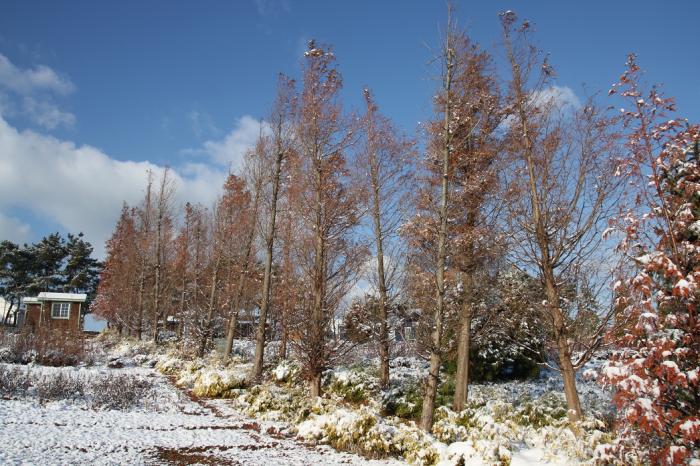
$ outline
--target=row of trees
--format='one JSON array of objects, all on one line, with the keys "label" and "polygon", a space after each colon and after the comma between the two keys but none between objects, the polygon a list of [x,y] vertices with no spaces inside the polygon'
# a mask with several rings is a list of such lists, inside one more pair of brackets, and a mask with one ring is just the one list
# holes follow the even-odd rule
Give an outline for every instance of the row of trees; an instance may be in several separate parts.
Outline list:
[{"label": "row of trees", "polygon": [[85,240],[82,233],[77,235],[69,234],[64,238],[58,233],[53,233],[33,244],[18,245],[7,240],[0,242],[0,296],[8,303],[2,318],[4,324],[15,322],[21,299],[28,296],[35,296],[40,292],[54,291],[63,292],[86,293],[90,301],[95,295],[102,264],[92,257],[93,248],[89,242]]},{"label": "row of trees", "polygon": [[[518,24],[515,13],[502,13],[502,66],[449,20],[435,63],[439,64],[440,83],[434,97],[434,118],[422,127],[421,145],[401,134],[380,112],[370,90],[363,90],[364,110],[352,115],[342,109],[339,94],[343,81],[330,48],[311,42],[304,56],[300,82],[280,75],[276,99],[240,175],[230,174],[217,203],[211,208],[187,204],[177,216],[173,205],[173,186],[167,169],[156,183],[151,174],[142,204],[125,208],[107,246],[108,255],[95,308],[116,325],[139,336],[148,328],[155,340],[166,317],[175,317],[183,340],[196,341],[200,355],[210,347],[216,329],[226,329],[228,357],[241,311],[257,314],[256,348],[251,380],[261,377],[267,340],[280,339],[280,357],[286,357],[290,345],[303,366],[312,396],[321,394],[321,374],[350,343],[331,336],[336,316],[347,304],[346,295],[362,276],[374,284],[371,297],[352,306],[359,332],[376,343],[382,385],[389,384],[390,322],[396,310],[414,309],[420,316],[418,349],[431,362],[425,385],[421,426],[428,431],[432,424],[440,372],[447,359],[454,356],[457,368],[454,408],[461,411],[468,397],[470,351],[493,335],[561,371],[570,421],[581,420],[576,373],[602,344],[614,340],[623,349],[615,361],[621,368],[609,381],[616,384],[640,371],[627,368],[642,355],[649,360],[649,326],[633,323],[654,312],[657,331],[675,335],[681,322],[686,326],[681,346],[697,346],[697,154],[688,160],[687,147],[697,146],[697,127],[681,131],[676,120],[655,126],[665,102],[652,91],[647,104],[635,83],[636,64],[624,75],[622,85],[637,107],[620,117],[600,108],[592,97],[577,106],[557,99],[554,72],[545,56],[531,43],[529,22]],[[636,418],[627,420],[660,443],[664,432],[677,432],[679,428],[658,411],[674,405],[674,413],[697,413],[697,373],[671,385],[667,395],[674,400],[657,409],[658,423],[643,423]],[[613,272],[629,276],[640,257],[635,247],[654,259],[644,262],[645,272],[611,289]],[[621,255],[612,255],[613,241],[601,234],[616,225],[626,234]],[[659,352],[644,370],[647,377],[667,378]],[[621,406],[636,403],[634,389],[629,396],[617,394]],[[678,386],[695,394],[678,402]],[[649,219],[659,219],[661,226],[649,226]]]}]

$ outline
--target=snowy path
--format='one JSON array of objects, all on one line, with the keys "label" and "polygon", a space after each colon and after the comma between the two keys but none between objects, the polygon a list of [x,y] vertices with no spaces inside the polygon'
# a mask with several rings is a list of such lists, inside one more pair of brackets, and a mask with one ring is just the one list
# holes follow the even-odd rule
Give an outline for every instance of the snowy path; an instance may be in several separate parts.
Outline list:
[{"label": "snowy path", "polygon": [[[181,398],[177,405],[156,410],[110,411],[94,411],[70,402],[54,402],[41,406],[36,399],[20,400],[0,400],[0,430],[3,439],[0,445],[0,464],[39,464],[43,465],[74,464],[110,465],[115,464],[161,464],[280,465],[403,464],[395,460],[370,461],[355,455],[337,452],[329,447],[305,445],[293,439],[284,437],[248,418],[227,409],[224,415],[217,406],[221,406],[221,401],[210,404],[206,401],[199,403]],[[163,404],[173,404],[173,396],[165,396]],[[177,390],[164,384],[163,390]]]}]

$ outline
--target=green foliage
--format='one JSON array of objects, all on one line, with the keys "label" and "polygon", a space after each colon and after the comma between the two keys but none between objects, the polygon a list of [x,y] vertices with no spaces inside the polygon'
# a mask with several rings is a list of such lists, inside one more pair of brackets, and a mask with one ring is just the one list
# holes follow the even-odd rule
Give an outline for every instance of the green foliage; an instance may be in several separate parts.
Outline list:
[{"label": "green foliage", "polygon": [[565,402],[560,397],[551,392],[544,395],[536,400],[528,399],[519,404],[512,419],[519,424],[524,426],[541,427],[555,425],[566,418],[567,410]]},{"label": "green foliage", "polygon": [[456,385],[455,382],[455,376],[450,374],[445,374],[442,378],[440,385],[438,387],[436,398],[436,406],[449,406],[452,404],[454,397]]},{"label": "green foliage", "polygon": [[417,420],[420,416],[422,409],[422,395],[419,384],[413,383],[397,387],[383,393],[381,400],[381,411],[384,416],[396,416],[403,419],[410,420]]},{"label": "green foliage", "polygon": [[489,382],[518,379],[533,379],[539,376],[540,370],[539,364],[534,360],[526,355],[521,353],[510,356],[505,356],[498,348],[493,351],[470,351],[470,382]]},{"label": "green foliage", "polygon": [[93,248],[90,243],[84,240],[82,232],[77,235],[68,234],[66,241],[59,233],[53,233],[33,244],[20,246],[9,241],[0,241],[0,297],[17,306],[21,297],[33,296],[43,291],[79,292],[88,294],[88,301],[94,296],[102,266],[96,259],[92,258]]},{"label": "green foliage", "polygon": [[327,380],[326,392],[339,397],[346,401],[354,403],[361,403],[367,401],[373,393],[377,392],[378,388],[377,379],[376,375],[370,370],[354,369],[338,371],[331,372]]}]

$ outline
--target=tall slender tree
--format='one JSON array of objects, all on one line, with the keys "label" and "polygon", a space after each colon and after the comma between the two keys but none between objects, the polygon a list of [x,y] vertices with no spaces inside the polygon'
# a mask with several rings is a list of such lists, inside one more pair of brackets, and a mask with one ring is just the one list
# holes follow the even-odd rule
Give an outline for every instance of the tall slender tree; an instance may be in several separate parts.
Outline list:
[{"label": "tall slender tree", "polygon": [[[426,271],[424,293],[430,293],[431,287],[434,301],[427,299],[422,302],[426,311],[431,313],[427,318],[430,331],[428,347],[429,359],[429,370],[424,386],[422,410],[420,424],[423,429],[429,432],[432,428],[439,374],[443,353],[443,335],[446,310],[446,272],[448,229],[448,207],[450,191],[450,181],[454,155],[454,81],[457,64],[456,51],[458,36],[452,20],[451,7],[448,7],[448,17],[447,28],[439,57],[441,69],[441,84],[435,104],[438,118],[428,129],[430,137],[426,159],[428,169],[433,168],[438,174],[435,180],[428,178],[428,187],[422,190],[417,197],[418,211],[426,209],[430,216],[426,220],[419,212],[407,228],[408,235],[412,236],[411,245],[423,250],[424,254],[422,270]],[[417,265],[414,254],[413,265]]]},{"label": "tall slender tree", "polygon": [[[484,288],[488,287],[488,272],[497,262],[500,238],[496,225],[499,208],[497,174],[498,167],[499,139],[496,134],[503,117],[495,71],[489,54],[482,50],[465,35],[461,33],[456,39],[456,69],[453,86],[453,135],[454,165],[452,169],[452,186],[448,212],[450,222],[448,240],[449,260],[448,267],[454,269],[461,293],[457,317],[457,366],[453,407],[457,411],[464,409],[468,394],[470,350],[472,327],[472,321],[478,314],[484,300]],[[488,320],[482,315],[482,320]]]},{"label": "tall slender tree", "polygon": [[159,321],[165,314],[163,299],[164,282],[169,265],[169,255],[172,242],[172,228],[173,222],[172,213],[175,188],[170,170],[167,166],[161,175],[159,185],[154,204],[155,211],[153,273],[154,278],[153,287],[153,308],[152,339],[157,342],[159,334]]},{"label": "tall slender tree", "polygon": [[219,302],[225,301],[216,296],[225,288],[224,281],[227,276],[226,270],[233,270],[237,261],[240,263],[240,253],[231,255],[232,251],[241,251],[241,235],[247,228],[250,203],[250,195],[244,180],[230,173],[225,183],[222,196],[217,202],[211,218],[209,253],[209,292],[205,325],[200,340],[199,352],[202,356],[212,340],[212,325]]},{"label": "tall slender tree", "polygon": [[525,268],[536,271],[545,291],[544,313],[551,327],[551,349],[555,366],[562,374],[570,421],[581,420],[581,406],[576,385],[576,370],[582,366],[601,343],[603,334],[615,311],[611,305],[588,335],[571,338],[576,322],[591,316],[566,304],[567,284],[581,283],[581,277],[604,271],[600,254],[601,233],[606,226],[619,184],[610,174],[616,171],[614,123],[589,100],[582,108],[573,108],[556,98],[548,84],[554,70],[528,42],[529,23],[516,27],[516,14],[509,11],[501,15],[506,56],[510,69],[508,104],[513,113],[508,122],[507,146],[511,161],[504,173],[510,192],[507,203],[514,256]]},{"label": "tall slender tree", "polygon": [[136,333],[138,339],[142,339],[144,328],[144,316],[147,303],[146,288],[150,275],[151,242],[152,238],[153,197],[152,193],[153,181],[153,173],[149,170],[147,173],[147,184],[144,198],[137,210],[137,224],[136,228],[137,234],[136,250],[139,259],[138,276],[137,314]]},{"label": "tall slender tree", "polygon": [[262,284],[258,329],[256,335],[256,347],[251,378],[257,380],[262,376],[266,328],[270,303],[270,293],[272,278],[272,268],[277,216],[278,201],[283,173],[283,164],[292,151],[294,142],[293,121],[296,104],[296,96],[293,80],[281,75],[278,84],[277,97],[269,118],[269,123],[271,127],[270,144],[271,154],[264,153],[263,155],[271,155],[273,160],[267,183],[270,189],[269,205],[267,211],[268,223],[264,231],[265,253],[264,274]]},{"label": "tall slender tree", "polygon": [[224,350],[224,359],[226,360],[230,357],[238,324],[238,318],[246,287],[250,286],[253,273],[256,250],[255,242],[263,193],[263,187],[264,177],[260,167],[261,154],[266,150],[266,141],[261,129],[255,149],[246,154],[245,171],[247,175],[246,183],[249,194],[252,198],[239,214],[239,227],[236,236],[237,241],[230,241],[228,251],[230,259],[230,266],[234,268],[235,282],[228,284],[232,287],[229,302],[229,316],[226,340]]},{"label": "tall slender tree", "polygon": [[114,231],[106,243],[106,257],[103,269],[101,273],[96,296],[92,306],[93,312],[105,319],[121,332],[125,329],[131,332],[137,331],[137,317],[134,313],[134,306],[137,302],[138,284],[136,271],[140,265],[136,252],[137,234],[135,212],[125,202]]},{"label": "tall slender tree", "polygon": [[321,395],[321,374],[328,366],[332,353],[327,337],[333,317],[341,301],[353,283],[363,256],[350,234],[359,222],[359,215],[356,194],[350,186],[345,152],[352,140],[353,135],[344,118],[338,96],[343,80],[335,65],[335,55],[326,47],[319,47],[311,40],[305,53],[303,69],[303,85],[300,96],[295,128],[298,141],[299,162],[292,176],[302,187],[295,210],[300,221],[297,251],[298,268],[309,291],[298,311],[296,329],[304,337],[295,339],[294,344],[301,357],[311,396]]},{"label": "tall slender tree", "polygon": [[388,119],[380,114],[369,88],[363,91],[365,102],[365,111],[363,122],[364,135],[361,148],[356,159],[359,178],[364,195],[360,197],[371,220],[375,250],[376,272],[375,283],[378,296],[379,328],[380,382],[383,387],[388,386],[389,380],[390,345],[389,338],[389,310],[392,304],[391,265],[385,263],[385,258],[398,263],[399,257],[386,257],[385,254],[395,241],[398,227],[403,223],[406,209],[403,207],[408,197],[406,187],[410,185],[412,158],[412,143],[398,135],[396,130]]}]

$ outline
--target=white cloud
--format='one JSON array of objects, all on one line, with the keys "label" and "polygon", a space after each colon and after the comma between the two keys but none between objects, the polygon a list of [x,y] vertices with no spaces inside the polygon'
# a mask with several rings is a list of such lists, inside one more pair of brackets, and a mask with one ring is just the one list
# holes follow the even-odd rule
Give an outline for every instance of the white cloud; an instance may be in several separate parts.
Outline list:
[{"label": "white cloud", "polygon": [[195,110],[188,115],[193,132],[198,139],[208,134],[218,135],[220,131],[215,124],[212,117],[208,113]]},{"label": "white cloud", "polygon": [[23,95],[29,95],[39,91],[45,91],[57,93],[63,95],[71,94],[76,88],[69,78],[59,76],[56,72],[47,66],[43,65],[39,65],[31,69],[21,69],[12,64],[6,56],[0,54],[0,87],[4,87],[16,93]]},{"label": "white cloud", "polygon": [[[37,217],[46,218],[59,224],[70,232],[84,232],[95,247],[96,253],[101,256],[104,250],[104,242],[111,234],[123,201],[133,205],[138,203],[142,197],[146,179],[146,170],[151,169],[157,174],[164,168],[146,161],[121,161],[113,159],[99,149],[89,146],[77,146],[72,142],[58,139],[29,130],[19,131],[0,117],[0,213],[13,209],[25,209]],[[199,165],[191,165],[179,170],[172,170],[178,190],[177,201],[189,200],[209,205],[214,201],[224,180],[225,173]]]},{"label": "white cloud", "polygon": [[0,212],[0,241],[7,240],[20,244],[29,241],[30,237],[31,229],[29,225],[13,217],[8,216]]},{"label": "white cloud", "polygon": [[[237,120],[232,130],[222,140],[208,140],[203,143],[201,148],[193,149],[186,149],[182,151],[184,154],[195,155],[203,155],[209,158],[213,162],[222,166],[230,167],[233,172],[239,172],[242,167],[245,153],[254,146],[260,134],[261,128],[261,122],[249,115],[245,115]],[[263,132],[269,131],[269,126],[263,122],[262,127]]]},{"label": "white cloud", "polygon": [[24,98],[23,103],[24,110],[30,119],[41,126],[48,129],[54,129],[59,126],[71,127],[75,124],[76,118],[72,113],[61,111],[57,106],[50,102],[35,99],[29,96]]},{"label": "white cloud", "polygon": [[556,107],[562,109],[569,107],[573,109],[580,108],[581,104],[580,101],[572,89],[566,86],[557,86],[555,85],[536,92],[531,96],[531,100],[535,105],[539,106],[551,103]]},{"label": "white cloud", "polygon": [[[529,101],[536,106],[540,107],[551,104],[554,108],[564,111],[576,110],[581,107],[581,102],[572,89],[567,86],[557,86],[556,85],[537,91],[531,94]],[[507,130],[511,125],[515,119],[515,115],[510,115],[502,121],[499,127],[502,130]]]},{"label": "white cloud", "polygon": [[75,123],[75,116],[71,113],[60,110],[53,100],[54,95],[65,96],[75,91],[75,86],[67,77],[63,77],[50,68],[44,65],[38,65],[33,68],[21,69],[16,66],[5,56],[0,53],[0,114],[6,117],[18,115],[24,115],[34,123],[46,129],[54,129],[59,126],[72,127]]}]

